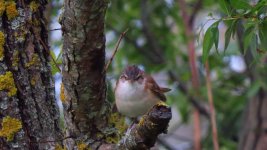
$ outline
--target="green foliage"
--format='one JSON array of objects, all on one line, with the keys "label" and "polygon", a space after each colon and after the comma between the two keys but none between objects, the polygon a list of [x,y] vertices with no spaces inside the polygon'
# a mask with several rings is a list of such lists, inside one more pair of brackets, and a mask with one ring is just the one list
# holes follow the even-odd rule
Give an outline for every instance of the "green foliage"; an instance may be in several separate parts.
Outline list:
[{"label": "green foliage", "polygon": [[[218,45],[217,38],[216,40],[216,35],[218,31],[214,30],[216,29],[215,24],[223,22],[229,25],[225,33],[225,44],[224,51],[226,50],[230,41],[232,35],[236,34],[237,24],[239,29],[244,29],[243,41],[243,49],[240,51],[245,54],[249,47],[252,51],[262,50],[260,51],[267,51],[266,44],[266,40],[267,36],[266,32],[266,26],[267,18],[266,20],[267,1],[262,0],[253,6],[247,1],[243,0],[219,0],[219,5],[222,10],[227,16],[219,19],[211,18],[217,21],[208,28],[205,34],[203,42],[203,61],[206,60],[211,49],[213,44]],[[240,23],[244,21],[245,27]]]},{"label": "green foliage", "polygon": [[51,58],[50,63],[52,71],[52,75],[56,75],[54,74],[62,72],[59,70],[59,67],[62,63],[62,50],[61,50],[57,58],[54,52],[55,51],[50,51],[50,54]]},{"label": "green foliage", "polygon": [[217,50],[218,46],[219,36],[219,32],[218,28],[219,22],[217,21],[211,25],[207,30],[204,36],[203,45],[203,62],[205,62],[207,60],[209,52],[213,45],[214,44]]},{"label": "green foliage", "polygon": [[232,20],[234,21],[230,21],[229,24],[230,24],[228,28],[225,33],[225,42],[224,51],[227,49],[231,38],[231,35],[234,35],[234,32],[237,26],[238,20]]}]

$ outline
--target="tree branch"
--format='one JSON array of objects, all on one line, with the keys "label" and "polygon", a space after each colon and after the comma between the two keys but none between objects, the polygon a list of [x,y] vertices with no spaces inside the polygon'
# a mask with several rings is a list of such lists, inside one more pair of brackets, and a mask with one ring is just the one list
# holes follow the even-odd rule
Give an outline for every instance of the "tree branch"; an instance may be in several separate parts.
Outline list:
[{"label": "tree branch", "polygon": [[[138,45],[136,41],[130,38],[129,36],[125,35],[124,37],[125,41],[126,41],[131,44],[134,48],[150,60],[152,60],[150,61],[154,64],[158,64],[160,63],[157,56],[156,55],[153,50],[152,48],[150,52],[150,49],[149,51],[145,49],[145,48]],[[120,35],[120,31],[119,31],[111,25],[110,24],[106,24],[107,27],[111,29],[110,30],[114,31],[116,35]]]},{"label": "tree branch", "polygon": [[147,114],[142,117],[138,124],[136,124],[128,130],[125,136],[121,141],[119,144],[119,148],[122,149],[148,149],[154,146],[155,143],[158,135],[162,133],[167,133],[167,130],[168,124],[171,118],[172,118],[171,109],[168,107],[163,103],[159,103],[154,106]]},{"label": "tree branch", "polygon": [[214,107],[212,91],[210,75],[209,64],[207,60],[205,65],[206,73],[206,83],[208,98],[209,103],[210,107],[211,121],[212,131],[212,135],[214,150],[219,150],[218,136],[217,131],[216,116],[215,107]]},{"label": "tree branch", "polygon": [[160,102],[151,108],[151,110],[143,116],[142,117],[138,124],[135,124],[128,129],[125,135],[121,140],[118,145],[112,144],[104,144],[100,146],[99,150],[123,150],[127,149],[134,150],[147,150],[154,146],[155,143],[159,134],[163,133],[167,133],[167,129],[168,125],[169,122],[172,117],[171,109],[162,102]]},{"label": "tree branch", "polygon": [[198,11],[200,10],[202,6],[203,0],[198,0],[194,7],[193,6],[193,11],[190,16],[189,18],[189,22],[190,26],[193,26],[194,21]]},{"label": "tree branch", "polygon": [[120,43],[122,39],[125,35],[128,30],[128,28],[123,32],[122,32],[120,36],[118,41],[117,42],[114,50],[112,55],[110,59],[106,65],[104,71],[106,72],[109,66],[112,62],[114,58],[116,53],[117,53]]},{"label": "tree branch", "polygon": [[[185,34],[187,38],[187,45],[188,49],[189,61],[192,77],[192,83],[194,90],[198,91],[199,87],[199,77],[196,64],[196,59],[194,43],[193,24],[193,19],[191,25],[190,23],[190,19],[188,14],[186,10],[186,4],[185,0],[178,0],[179,5],[178,5],[181,11],[181,15],[184,23],[185,30]],[[196,150],[200,150],[201,148],[201,140],[200,123],[199,114],[198,110],[194,110],[193,116],[194,120],[194,149]]]}]

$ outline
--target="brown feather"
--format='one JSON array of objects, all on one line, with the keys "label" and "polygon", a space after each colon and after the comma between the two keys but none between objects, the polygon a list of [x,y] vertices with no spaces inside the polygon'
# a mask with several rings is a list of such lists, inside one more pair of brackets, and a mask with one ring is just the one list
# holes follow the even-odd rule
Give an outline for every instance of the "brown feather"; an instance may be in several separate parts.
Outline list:
[{"label": "brown feather", "polygon": [[160,87],[160,90],[165,93],[171,91],[171,89],[163,87]]},{"label": "brown feather", "polygon": [[147,75],[146,74],[146,78],[145,89],[148,89],[149,90],[159,98],[160,100],[165,101],[166,101],[166,97],[165,97],[164,93],[170,91],[170,89],[166,88],[159,87],[159,86],[156,82],[151,76]]}]

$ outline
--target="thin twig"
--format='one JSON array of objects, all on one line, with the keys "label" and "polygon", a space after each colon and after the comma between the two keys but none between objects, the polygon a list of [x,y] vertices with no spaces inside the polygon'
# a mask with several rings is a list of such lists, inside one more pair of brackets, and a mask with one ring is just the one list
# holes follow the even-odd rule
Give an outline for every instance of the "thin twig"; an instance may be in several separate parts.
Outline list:
[{"label": "thin twig", "polygon": [[128,30],[128,28],[123,32],[122,32],[116,44],[116,46],[110,59],[106,65],[104,71],[105,73],[112,62],[114,58],[116,53],[117,53],[120,43],[122,39],[125,35]]},{"label": "thin twig", "polygon": [[63,29],[61,28],[57,28],[49,30],[49,32],[59,30]]},{"label": "thin twig", "polygon": [[[155,53],[153,49],[150,49],[149,51],[143,47],[137,44],[137,42],[129,37],[130,36],[125,35],[124,37],[125,41],[135,47],[135,49],[142,53],[144,56],[148,58],[151,62],[155,64],[159,64],[160,62],[158,57]],[[116,35],[120,35],[121,33],[116,29],[112,26],[108,24],[105,25],[112,30],[113,31],[114,31]]]},{"label": "thin twig", "polygon": [[214,150],[219,150],[218,137],[217,133],[216,116],[215,108],[213,102],[213,97],[212,93],[211,84],[210,74],[208,61],[207,60],[205,64],[206,74],[206,82],[208,98],[209,103],[210,107],[211,122],[212,130],[212,135]]},{"label": "thin twig", "polygon": [[[181,11],[181,16],[183,20],[185,29],[185,34],[187,38],[187,45],[189,57],[189,62],[191,71],[192,79],[192,83],[193,87],[197,92],[199,88],[199,80],[197,68],[196,63],[196,59],[194,41],[193,31],[193,26],[194,20],[190,25],[190,19],[188,14],[186,10],[186,4],[185,0],[178,0],[178,5]],[[194,150],[201,150],[201,137],[200,118],[199,111],[196,109],[194,109],[193,117],[194,123]]]},{"label": "thin twig", "polygon": [[192,11],[189,21],[189,24],[192,25],[194,21],[198,11],[200,10],[202,6],[203,0],[198,0],[195,5],[193,9],[193,13]]},{"label": "thin twig", "polygon": [[56,61],[50,54],[50,51],[43,41],[40,39],[38,40],[40,41],[42,45],[49,54],[50,55],[52,60],[55,65],[60,72],[61,72],[61,69],[60,68],[56,62]]}]

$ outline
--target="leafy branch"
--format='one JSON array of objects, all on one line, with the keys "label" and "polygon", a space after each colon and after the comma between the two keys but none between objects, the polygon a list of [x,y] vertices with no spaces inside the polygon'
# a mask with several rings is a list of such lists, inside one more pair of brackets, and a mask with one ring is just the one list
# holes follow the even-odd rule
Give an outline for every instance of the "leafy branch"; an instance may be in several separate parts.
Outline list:
[{"label": "leafy branch", "polygon": [[244,39],[244,49],[241,51],[244,53],[247,51],[248,47],[258,52],[263,52],[267,51],[267,43],[266,45],[267,39],[267,1],[260,1],[252,7],[248,2],[241,0],[231,1],[229,2],[225,0],[220,0],[219,3],[220,7],[227,16],[220,18],[213,18],[211,13],[210,15],[212,18],[207,21],[215,20],[215,22],[209,27],[205,33],[203,41],[203,54],[202,59],[205,63],[208,58],[211,48],[215,45],[216,50],[218,50],[219,36],[219,29],[218,27],[221,21],[228,25],[228,27],[225,33],[225,40],[224,51],[227,49],[232,35],[234,37],[238,23],[239,22],[246,22],[246,25],[244,25],[245,30]]}]

